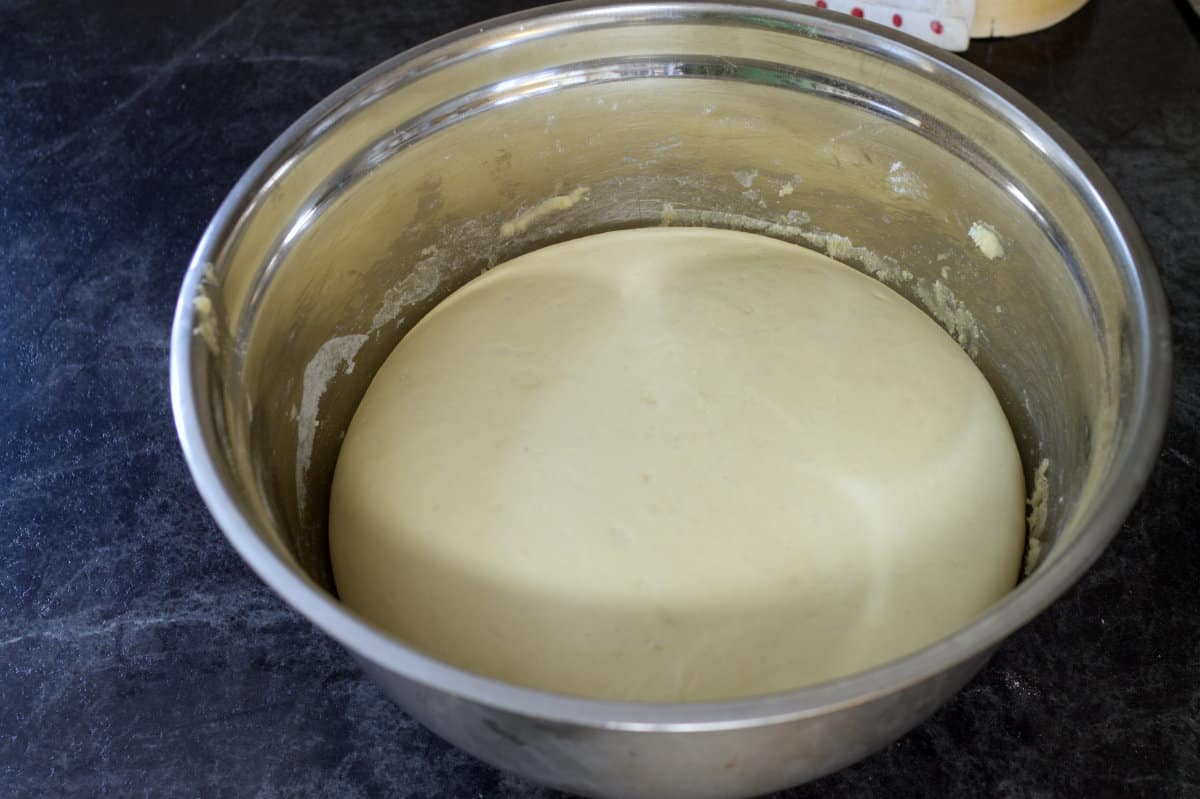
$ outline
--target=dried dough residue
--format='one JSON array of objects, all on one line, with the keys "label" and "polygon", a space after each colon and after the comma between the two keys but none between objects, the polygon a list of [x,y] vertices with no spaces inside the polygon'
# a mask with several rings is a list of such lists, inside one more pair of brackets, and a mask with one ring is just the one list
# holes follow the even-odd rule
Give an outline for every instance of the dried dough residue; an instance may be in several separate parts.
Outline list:
[{"label": "dried dough residue", "polygon": [[351,374],[354,368],[354,359],[369,337],[364,334],[356,334],[332,338],[325,342],[305,367],[300,410],[296,413],[297,433],[296,490],[298,503],[303,512],[307,500],[305,480],[310,464],[315,441],[316,430],[319,425],[318,413],[320,400],[329,384],[339,373]]},{"label": "dried dough residue", "polygon": [[1040,561],[1047,516],[1049,491],[1048,479],[1049,459],[1043,459],[1037,468],[1034,477],[1034,488],[1027,502],[1029,509],[1027,520],[1028,537],[1024,568],[1024,574],[1027,578],[1034,570]]},{"label": "dried dough residue", "polygon": [[202,278],[192,305],[196,324],[193,328],[193,334],[199,335],[204,341],[213,356],[217,356],[219,352],[218,327],[214,305],[209,295],[209,288],[216,288],[217,280],[213,266],[210,262],[205,267]]},{"label": "dried dough residue", "polygon": [[216,356],[219,352],[215,314],[212,301],[203,293],[199,293],[193,300],[193,309],[196,322],[193,333],[201,336],[212,355]]},{"label": "dried dough residue", "polygon": [[925,184],[913,171],[900,161],[896,161],[891,166],[888,173],[888,181],[892,190],[896,195],[918,199],[925,199],[927,195],[927,189]]},{"label": "dried dough residue", "polygon": [[661,223],[665,226],[674,224],[702,227],[721,228],[758,233],[793,242],[805,236],[807,232],[800,226],[810,220],[804,212],[796,210],[789,211],[779,222],[772,222],[747,215],[705,210],[678,209],[669,203],[664,203]]},{"label": "dried dough residue", "polygon": [[978,222],[973,223],[968,231],[969,236],[984,256],[991,260],[1004,257],[1006,253],[1003,245],[996,230],[986,223]]},{"label": "dried dough residue", "polygon": [[525,232],[536,222],[548,216],[568,210],[583,200],[589,191],[589,187],[579,186],[568,194],[551,197],[543,201],[537,205],[519,214],[511,220],[502,224],[500,228],[500,234],[502,238],[508,238]]},{"label": "dried dough residue", "polygon": [[751,188],[755,179],[758,175],[757,169],[748,169],[746,170],[738,170],[734,172],[735,180],[742,186],[747,189]]},{"label": "dried dough residue", "polygon": [[940,280],[935,280],[931,285],[922,280],[918,282],[917,293],[922,302],[938,322],[953,336],[972,358],[978,356],[978,341],[981,336],[981,331],[975,316],[947,285]]},{"label": "dried dough residue", "polygon": [[425,300],[437,290],[440,276],[438,249],[434,246],[423,249],[421,253],[424,257],[412,266],[411,271],[385,292],[380,308],[376,313],[372,321],[371,328],[372,332],[389,323],[401,319],[404,311],[413,304]]},{"label": "dried dough residue", "polygon": [[856,245],[848,238],[838,234],[821,231],[805,231],[801,237],[808,243],[823,250],[833,259],[857,264],[874,277],[885,283],[896,284],[909,282],[913,280],[914,275],[889,256],[881,256],[868,248]]}]

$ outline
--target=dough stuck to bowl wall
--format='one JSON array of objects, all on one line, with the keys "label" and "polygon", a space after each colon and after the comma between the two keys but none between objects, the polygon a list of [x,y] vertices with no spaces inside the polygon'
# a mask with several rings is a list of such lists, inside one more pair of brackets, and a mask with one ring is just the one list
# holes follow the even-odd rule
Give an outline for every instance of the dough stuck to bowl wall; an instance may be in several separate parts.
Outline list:
[{"label": "dough stuck to bowl wall", "polygon": [[882,283],[814,251],[755,234],[700,228],[644,228],[589,236],[541,249],[499,266],[453,294],[410,331],[378,372],[352,421],[336,467],[330,513],[331,554],[341,599],[383,630],[448,663],[517,684],[588,697],[653,701],[709,700],[782,691],[854,673],[923,647],[962,627],[1013,588],[1024,551],[1024,483],[1013,435],[990,385],[957,343],[928,316]]}]

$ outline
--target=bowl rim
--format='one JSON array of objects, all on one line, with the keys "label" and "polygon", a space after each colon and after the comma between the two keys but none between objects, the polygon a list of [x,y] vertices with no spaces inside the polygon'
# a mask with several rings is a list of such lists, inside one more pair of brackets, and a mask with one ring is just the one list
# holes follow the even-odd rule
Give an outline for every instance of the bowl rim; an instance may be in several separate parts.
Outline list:
[{"label": "bowl rim", "polygon": [[[174,418],[184,456],[203,501],[232,546],[257,575],[286,602],[362,660],[409,680],[493,709],[542,720],[614,730],[665,732],[724,730],[789,722],[867,703],[933,677],[965,661],[988,655],[1004,638],[1033,619],[1078,580],[1109,544],[1135,503],[1155,463],[1166,425],[1171,391],[1171,344],[1167,304],[1151,256],[1127,208],[1092,159],[1052,120],[1008,86],[972,64],[903,33],[827,11],[770,0],[739,3],[708,0],[678,0],[624,4],[598,0],[580,0],[521,11],[454,31],[394,56],[346,83],[299,118],[259,156],[228,193],[200,240],[186,272],[176,306],[170,344],[170,391]],[[1072,188],[1085,193],[1100,228],[1115,233],[1116,259],[1129,265],[1131,316],[1136,332],[1134,408],[1107,477],[1112,484],[1080,523],[1080,531],[1060,552],[964,629],[917,651],[856,674],[781,693],[714,701],[654,703],[587,699],[523,687],[475,674],[429,657],[375,629],[290,565],[259,536],[223,482],[207,444],[198,411],[193,369],[197,347],[193,303],[205,272],[256,191],[295,147],[341,112],[354,112],[354,100],[375,81],[391,75],[390,91],[484,48],[505,46],[586,22],[602,26],[644,20],[675,24],[719,18],[733,21],[754,15],[893,56],[909,66],[963,89],[1058,154],[1057,160],[1075,173]]]}]

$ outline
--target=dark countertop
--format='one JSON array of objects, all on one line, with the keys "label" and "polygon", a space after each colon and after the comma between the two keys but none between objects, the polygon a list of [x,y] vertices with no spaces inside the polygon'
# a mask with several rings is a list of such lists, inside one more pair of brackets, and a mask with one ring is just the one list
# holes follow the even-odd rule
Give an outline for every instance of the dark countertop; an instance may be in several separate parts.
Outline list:
[{"label": "dark countertop", "polygon": [[[0,796],[97,796],[550,797],[550,793],[496,772],[425,733],[369,683],[346,654],[267,590],[237,558],[201,505],[179,452],[167,399],[168,333],[174,301],[190,252],[220,200],[256,155],[303,111],[358,72],[434,35],[517,8],[520,0],[415,2],[35,2],[16,0],[0,7]],[[1200,490],[1200,26],[1183,0],[1094,0],[1080,15],[1042,35],[975,45],[969,56],[1048,111],[1097,160],[1131,208],[1160,267],[1173,309],[1177,366],[1172,423],[1150,486],[1113,546],[1073,591],[1009,641],[967,689],[928,722],[871,759],[785,796],[1200,796]]]}]

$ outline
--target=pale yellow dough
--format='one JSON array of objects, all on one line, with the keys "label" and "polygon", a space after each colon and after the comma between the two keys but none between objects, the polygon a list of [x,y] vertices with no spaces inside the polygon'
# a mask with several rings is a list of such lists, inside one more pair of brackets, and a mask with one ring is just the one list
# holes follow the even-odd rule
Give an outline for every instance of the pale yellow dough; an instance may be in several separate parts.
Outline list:
[{"label": "pale yellow dough", "polygon": [[573,695],[653,701],[727,698],[789,689],[848,674],[906,654],[955,631],[1010,590],[1018,577],[1024,542],[1024,485],[1012,433],[987,381],[950,337],[917,308],[880,283],[813,251],[753,234],[692,228],[655,228],[606,233],[545,248],[493,269],[441,303],[404,338],[376,376],[350,426],[335,472],[330,519],[331,549],[338,590],[347,605],[398,638],[452,664],[511,682]]}]

